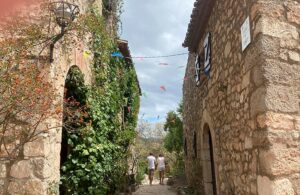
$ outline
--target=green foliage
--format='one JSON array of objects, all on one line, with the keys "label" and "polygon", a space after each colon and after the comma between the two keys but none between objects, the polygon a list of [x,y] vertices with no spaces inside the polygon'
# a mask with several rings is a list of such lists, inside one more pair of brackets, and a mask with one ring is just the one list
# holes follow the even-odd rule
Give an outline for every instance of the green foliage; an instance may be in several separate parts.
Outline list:
[{"label": "green foliage", "polygon": [[176,175],[183,175],[184,171],[183,150],[183,125],[181,116],[182,114],[182,103],[180,103],[177,112],[172,111],[168,112],[166,122],[164,126],[165,131],[167,131],[167,134],[164,140],[164,146],[168,152],[173,153],[175,154],[175,158],[172,163],[172,169],[171,174]]},{"label": "green foliage", "polygon": [[[79,130],[75,133],[68,133],[68,144],[72,149],[67,160],[62,167],[62,182],[66,187],[69,194],[96,194],[94,195],[114,193],[123,181],[127,171],[127,165],[128,147],[136,136],[135,129],[139,107],[139,90],[134,67],[126,63],[124,59],[111,57],[111,53],[118,51],[115,40],[108,35],[105,31],[105,26],[102,17],[97,15],[97,11],[92,11],[91,13],[81,18],[81,20],[77,25],[77,29],[83,31],[81,34],[89,33],[93,35],[91,42],[91,50],[94,56],[93,71],[93,82],[91,86],[86,87],[88,90],[78,97],[84,97],[88,116],[84,119],[87,123],[85,127]],[[125,108],[130,106],[130,112],[123,114]],[[125,124],[122,123],[122,117],[125,122]]]},{"label": "green foliage", "polygon": [[179,114],[173,111],[169,111],[171,112],[168,112],[166,122],[164,126],[165,131],[167,131],[168,132],[165,138],[164,143],[165,148],[170,152],[176,152],[178,155],[183,149],[183,126],[182,121]]},{"label": "green foliage", "polygon": [[137,172],[136,181],[138,184],[142,184],[141,183],[144,179],[144,174],[147,173],[148,167],[147,163],[144,159],[144,162],[143,160],[138,163],[138,168]]}]

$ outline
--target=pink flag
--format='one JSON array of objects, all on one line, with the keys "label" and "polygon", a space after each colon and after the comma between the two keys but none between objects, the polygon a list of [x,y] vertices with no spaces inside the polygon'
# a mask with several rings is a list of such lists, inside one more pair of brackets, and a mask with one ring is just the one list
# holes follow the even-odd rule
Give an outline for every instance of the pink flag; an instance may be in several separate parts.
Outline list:
[{"label": "pink flag", "polygon": [[160,86],[160,89],[165,92],[166,91],[166,87],[164,86]]}]

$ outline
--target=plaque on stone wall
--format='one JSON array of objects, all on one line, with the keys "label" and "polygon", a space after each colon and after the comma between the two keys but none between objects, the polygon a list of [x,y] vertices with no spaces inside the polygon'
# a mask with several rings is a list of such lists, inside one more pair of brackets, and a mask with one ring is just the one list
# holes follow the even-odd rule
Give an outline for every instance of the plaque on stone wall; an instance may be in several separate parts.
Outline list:
[{"label": "plaque on stone wall", "polygon": [[248,16],[241,27],[241,31],[242,45],[242,51],[244,51],[251,42],[250,24],[250,21],[249,16]]}]

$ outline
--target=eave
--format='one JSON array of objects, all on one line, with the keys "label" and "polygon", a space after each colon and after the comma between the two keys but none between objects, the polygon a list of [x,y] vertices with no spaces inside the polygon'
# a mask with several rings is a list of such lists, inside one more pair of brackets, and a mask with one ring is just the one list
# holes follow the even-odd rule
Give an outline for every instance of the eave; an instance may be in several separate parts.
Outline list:
[{"label": "eave", "polygon": [[183,45],[183,47],[188,48],[189,52],[197,52],[198,46],[200,41],[204,34],[215,2],[215,0],[197,0],[194,4],[194,8],[192,13],[191,18]]}]

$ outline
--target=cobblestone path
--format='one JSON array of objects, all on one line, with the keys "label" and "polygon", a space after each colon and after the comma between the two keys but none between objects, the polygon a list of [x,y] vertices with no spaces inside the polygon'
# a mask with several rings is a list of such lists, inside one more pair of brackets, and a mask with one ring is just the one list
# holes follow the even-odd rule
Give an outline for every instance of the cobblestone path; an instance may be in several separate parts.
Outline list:
[{"label": "cobblestone path", "polygon": [[[170,186],[164,185],[159,185],[159,181],[154,179],[153,184],[151,187],[148,183],[145,183],[149,181],[147,181],[143,182],[143,186],[142,184],[135,193],[132,194],[134,195],[175,195],[177,194],[173,191],[172,191]],[[165,182],[166,184],[166,179]]]}]

